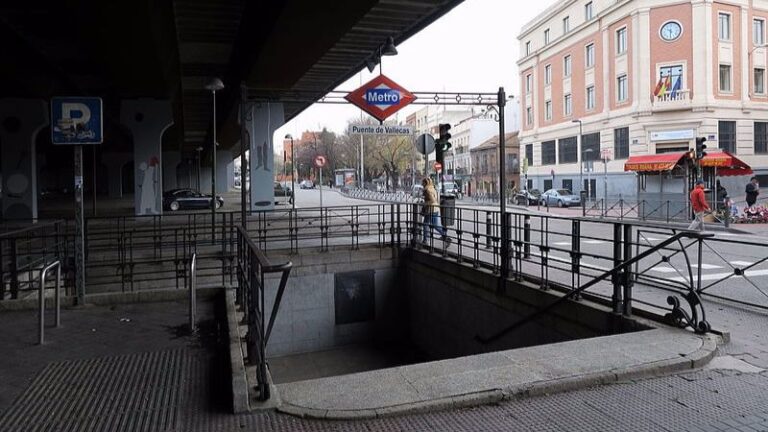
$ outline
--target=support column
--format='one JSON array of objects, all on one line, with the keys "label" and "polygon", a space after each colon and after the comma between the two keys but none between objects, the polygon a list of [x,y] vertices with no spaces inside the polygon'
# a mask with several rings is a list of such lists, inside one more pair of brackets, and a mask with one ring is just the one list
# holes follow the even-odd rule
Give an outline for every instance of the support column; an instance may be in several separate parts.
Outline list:
[{"label": "support column", "polygon": [[163,186],[161,141],[164,131],[173,124],[173,116],[170,102],[163,100],[140,99],[122,101],[121,108],[121,122],[131,130],[133,136],[134,152],[134,173],[135,215],[150,215],[162,213],[162,198]]},{"label": "support column", "polygon": [[127,153],[108,153],[102,155],[102,162],[106,165],[107,169],[108,194],[109,198],[120,198],[123,196],[122,181],[122,169],[124,165],[130,161],[132,156]]},{"label": "support column", "polygon": [[216,179],[217,191],[222,193],[230,191],[234,186],[234,163],[231,150],[218,150],[217,153]]},{"label": "support column", "polygon": [[0,157],[2,177],[2,217],[10,219],[38,219],[37,195],[36,139],[40,130],[49,124],[48,106],[44,101],[31,99],[2,99],[0,103]]},{"label": "support column", "polygon": [[715,54],[711,48],[715,30],[712,17],[712,0],[692,0],[692,11],[693,65],[687,66],[692,68],[693,74],[693,86],[691,90],[693,94],[692,102],[694,106],[694,110],[708,107],[714,99],[714,70],[713,65]]},{"label": "support column", "polygon": [[177,151],[162,152],[162,181],[163,191],[178,188],[179,186],[177,182],[177,167],[181,160],[181,153]]},{"label": "support column", "polygon": [[248,134],[250,138],[249,153],[250,187],[250,210],[274,210],[274,162],[273,137],[275,130],[284,125],[284,112],[282,103],[261,103],[251,105],[252,114],[248,123]]}]

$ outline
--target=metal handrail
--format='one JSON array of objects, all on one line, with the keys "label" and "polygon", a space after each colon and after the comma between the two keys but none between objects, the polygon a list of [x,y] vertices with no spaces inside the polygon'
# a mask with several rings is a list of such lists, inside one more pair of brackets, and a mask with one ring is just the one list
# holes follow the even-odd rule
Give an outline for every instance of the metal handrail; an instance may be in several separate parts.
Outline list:
[{"label": "metal handrail", "polygon": [[55,325],[57,328],[61,326],[60,321],[60,291],[61,269],[61,264],[59,260],[57,260],[42,269],[40,275],[39,302],[39,343],[41,346],[44,342],[45,308],[45,285],[47,272],[55,267],[57,270],[55,288]]},{"label": "metal handrail", "polygon": [[197,254],[193,253],[191,257],[190,264],[190,278],[189,301],[189,322],[190,332],[194,333],[196,330],[196,291],[197,285],[196,280]]},{"label": "metal handrail", "polygon": [[[704,238],[714,236],[710,233],[699,233],[698,232],[679,232],[653,247],[641,253],[613,268],[606,271],[578,288],[572,290],[548,305],[539,309],[498,332],[488,337],[484,337],[479,334],[475,336],[476,340],[483,344],[488,344],[501,338],[514,330],[548,312],[555,307],[573,297],[577,296],[587,289],[610,276],[615,276],[628,269],[634,264],[673,243],[677,242],[683,238],[691,238],[699,240]],[[694,292],[695,288],[691,286],[691,291]],[[695,328],[693,329],[698,332],[701,329]],[[690,272],[690,266],[688,268]]]}]

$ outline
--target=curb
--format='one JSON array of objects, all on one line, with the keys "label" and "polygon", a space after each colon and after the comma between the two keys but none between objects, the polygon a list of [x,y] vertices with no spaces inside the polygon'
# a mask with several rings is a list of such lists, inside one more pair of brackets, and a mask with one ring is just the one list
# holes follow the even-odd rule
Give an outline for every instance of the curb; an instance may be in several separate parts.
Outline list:
[{"label": "curb", "polygon": [[238,328],[236,309],[234,297],[234,293],[228,290],[224,290],[224,294],[226,306],[227,328],[229,343],[229,353],[231,377],[232,405],[232,413],[237,414],[248,412],[250,408],[249,403],[249,396],[244,359]]},{"label": "curb", "polygon": [[694,369],[706,364],[718,353],[718,344],[723,342],[722,338],[712,335],[701,336],[702,344],[696,351],[683,355],[679,358],[661,360],[626,368],[530,383],[463,394],[436,399],[376,408],[351,410],[319,409],[299,406],[284,402],[276,411],[303,418],[334,420],[359,420],[470,407],[532,397],[571,391],[595,386],[652,377]]}]

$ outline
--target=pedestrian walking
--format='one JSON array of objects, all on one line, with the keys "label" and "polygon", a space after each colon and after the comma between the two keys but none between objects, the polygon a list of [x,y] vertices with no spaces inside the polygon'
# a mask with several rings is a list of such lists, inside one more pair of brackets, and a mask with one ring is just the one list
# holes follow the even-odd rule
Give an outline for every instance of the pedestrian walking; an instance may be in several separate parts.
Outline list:
[{"label": "pedestrian walking", "polygon": [[694,219],[688,227],[689,230],[693,230],[704,231],[704,225],[703,218],[706,212],[711,211],[706,201],[704,190],[704,180],[697,180],[695,185],[690,194],[690,199],[694,214]]},{"label": "pedestrian walking", "polygon": [[423,244],[428,245],[428,234],[431,238],[433,229],[438,231],[441,235],[443,241],[448,245],[451,243],[451,239],[447,236],[447,231],[442,225],[440,221],[440,208],[435,187],[430,177],[425,177],[422,181],[424,201],[422,206],[423,224]]},{"label": "pedestrian walking", "polygon": [[756,177],[752,177],[747,185],[745,189],[747,206],[750,208],[754,206],[757,200],[757,196],[759,195],[759,186],[758,181]]}]

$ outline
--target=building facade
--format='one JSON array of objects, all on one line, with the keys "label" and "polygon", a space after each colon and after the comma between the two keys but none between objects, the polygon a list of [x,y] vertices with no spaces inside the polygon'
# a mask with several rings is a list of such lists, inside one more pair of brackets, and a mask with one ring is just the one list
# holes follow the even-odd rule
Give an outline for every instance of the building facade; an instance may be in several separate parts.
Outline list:
[{"label": "building facade", "polygon": [[[623,171],[628,157],[689,150],[695,146],[695,137],[707,137],[708,152],[726,150],[751,166],[768,184],[768,94],[766,90],[766,23],[768,19],[768,0],[688,0],[568,0],[555,4],[525,26],[519,36],[521,57],[518,62],[521,100],[521,155],[528,159],[527,186],[543,189],[569,186],[574,191],[589,190],[593,196],[630,197],[637,195],[638,183],[636,173]],[[732,177],[722,181],[738,197],[748,178]]]},{"label": "building facade", "polygon": [[[499,192],[499,135],[497,134],[474,148],[470,150],[473,170],[471,175],[472,181],[470,186],[471,190],[465,192],[472,194],[480,193],[495,194]],[[520,165],[518,132],[505,133],[505,180],[509,191],[519,186]]]}]

